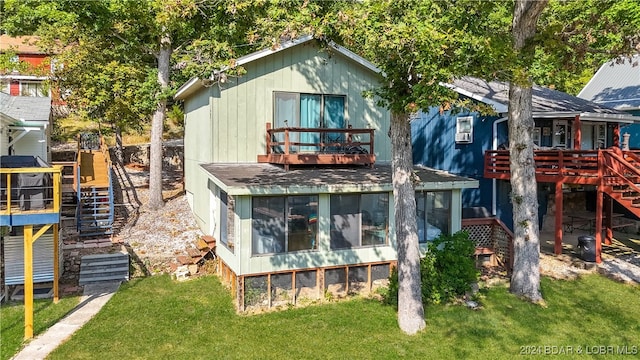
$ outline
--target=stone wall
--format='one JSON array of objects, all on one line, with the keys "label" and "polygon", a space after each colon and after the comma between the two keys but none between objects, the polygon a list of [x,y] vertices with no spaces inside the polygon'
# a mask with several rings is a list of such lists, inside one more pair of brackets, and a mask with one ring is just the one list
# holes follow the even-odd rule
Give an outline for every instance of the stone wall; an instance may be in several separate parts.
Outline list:
[{"label": "stone wall", "polygon": [[[163,142],[163,169],[171,171],[183,171],[184,147],[182,140],[172,140]],[[125,165],[131,164],[135,164],[147,167],[149,166],[149,154],[150,144],[139,144],[135,145],[128,145],[123,148],[123,160]],[[52,161],[75,161],[77,154],[75,150],[52,150]],[[115,146],[109,148],[112,160],[116,160],[115,153]]]}]

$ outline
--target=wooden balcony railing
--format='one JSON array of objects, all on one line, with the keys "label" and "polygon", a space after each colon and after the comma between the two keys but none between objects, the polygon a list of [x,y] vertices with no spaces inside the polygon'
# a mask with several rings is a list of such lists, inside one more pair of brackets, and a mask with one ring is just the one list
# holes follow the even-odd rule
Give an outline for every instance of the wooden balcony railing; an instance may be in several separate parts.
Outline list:
[{"label": "wooden balcony railing", "polygon": [[266,155],[258,155],[258,162],[265,163],[283,164],[288,171],[289,165],[345,165],[356,164],[373,166],[375,162],[374,147],[374,129],[355,129],[350,127],[346,129],[308,128],[282,128],[270,129],[271,124],[267,124]]},{"label": "wooden balcony railing", "polygon": [[61,204],[61,176],[62,166],[54,166],[52,167],[5,168],[0,168],[0,225],[8,226],[34,224],[47,224],[58,223]]},{"label": "wooden balcony railing", "polygon": [[[554,182],[563,177],[567,183],[586,184],[597,184],[598,180],[598,157],[599,151],[612,151],[610,150],[534,150],[535,171],[536,177],[539,181]],[[509,179],[510,175],[509,150],[491,150],[485,152],[484,162],[484,177],[496,179]]]}]

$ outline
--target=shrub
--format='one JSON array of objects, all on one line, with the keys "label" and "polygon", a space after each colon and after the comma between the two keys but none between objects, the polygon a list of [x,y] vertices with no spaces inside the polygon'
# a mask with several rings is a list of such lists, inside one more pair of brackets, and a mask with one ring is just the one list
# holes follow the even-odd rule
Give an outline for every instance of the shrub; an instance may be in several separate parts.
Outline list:
[{"label": "shrub", "polygon": [[[433,304],[450,302],[457,297],[461,296],[470,289],[470,285],[478,279],[479,273],[476,268],[473,256],[475,248],[474,244],[468,237],[468,232],[459,232],[452,235],[442,235],[428,244],[426,253],[420,264],[422,296],[424,304]],[[398,277],[397,268],[394,268],[390,277],[388,293],[385,297],[385,303],[397,306],[398,296]]]}]

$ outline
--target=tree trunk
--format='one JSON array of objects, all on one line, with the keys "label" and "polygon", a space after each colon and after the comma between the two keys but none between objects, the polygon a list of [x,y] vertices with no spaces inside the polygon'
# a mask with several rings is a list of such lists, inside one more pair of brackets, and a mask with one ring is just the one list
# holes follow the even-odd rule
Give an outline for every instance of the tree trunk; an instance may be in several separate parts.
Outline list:
[{"label": "tree trunk", "polygon": [[[164,205],[162,191],[162,164],[163,150],[162,146],[163,128],[166,110],[166,100],[163,93],[158,100],[157,107],[152,119],[150,154],[149,200],[148,205],[149,209],[156,209],[160,208]],[[171,38],[168,33],[165,33],[160,40],[160,50],[158,58],[158,82],[162,91],[166,90],[168,87],[170,67],[170,58],[172,50]]]},{"label": "tree trunk", "polygon": [[537,21],[547,2],[543,1],[518,0],[515,5],[512,32],[514,40],[514,48],[520,60],[519,65],[515,68],[509,91],[509,139],[511,182],[511,197],[513,209],[514,237],[514,260],[510,291],[533,302],[543,301],[540,289],[540,271],[539,266],[540,248],[538,219],[537,189],[532,136],[534,125],[532,110],[532,83],[526,66],[533,58],[533,47],[527,45],[527,41],[532,40],[535,34]]},{"label": "tree trunk", "polygon": [[413,182],[412,146],[410,132],[409,118],[407,114],[392,114],[391,129],[393,186],[396,234],[398,258],[398,323],[401,330],[407,334],[414,334],[425,328],[424,309],[422,300],[420,268],[420,258],[417,231],[415,192]]},{"label": "tree trunk", "polygon": [[116,161],[119,166],[124,166],[123,149],[123,144],[122,133],[121,129],[118,125],[114,125],[114,129],[116,144],[115,151],[114,149]]}]

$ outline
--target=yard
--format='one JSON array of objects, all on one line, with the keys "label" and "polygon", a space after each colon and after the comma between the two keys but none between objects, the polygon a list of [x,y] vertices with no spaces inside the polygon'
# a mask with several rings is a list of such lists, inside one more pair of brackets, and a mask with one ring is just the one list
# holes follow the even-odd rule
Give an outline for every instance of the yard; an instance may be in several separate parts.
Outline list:
[{"label": "yard", "polygon": [[[213,275],[180,283],[172,281],[169,276],[156,276],[133,280],[125,284],[96,317],[50,355],[50,359],[146,359],[150,358],[203,359],[225,358],[238,359],[300,358],[305,359],[485,358],[489,359],[508,358],[535,353],[564,354],[577,358],[585,354],[600,354],[639,353],[640,343],[640,287],[621,284],[598,275],[589,275],[573,281],[543,279],[542,286],[548,307],[542,307],[521,301],[510,295],[505,287],[495,287],[481,293],[482,309],[474,311],[458,305],[427,306],[427,330],[414,337],[403,335],[397,326],[395,310],[375,300],[363,298],[250,316],[237,315],[232,307],[230,295]],[[2,338],[5,343],[5,324],[17,321],[7,320],[6,309],[2,307]],[[10,358],[3,348],[2,360]]]}]

